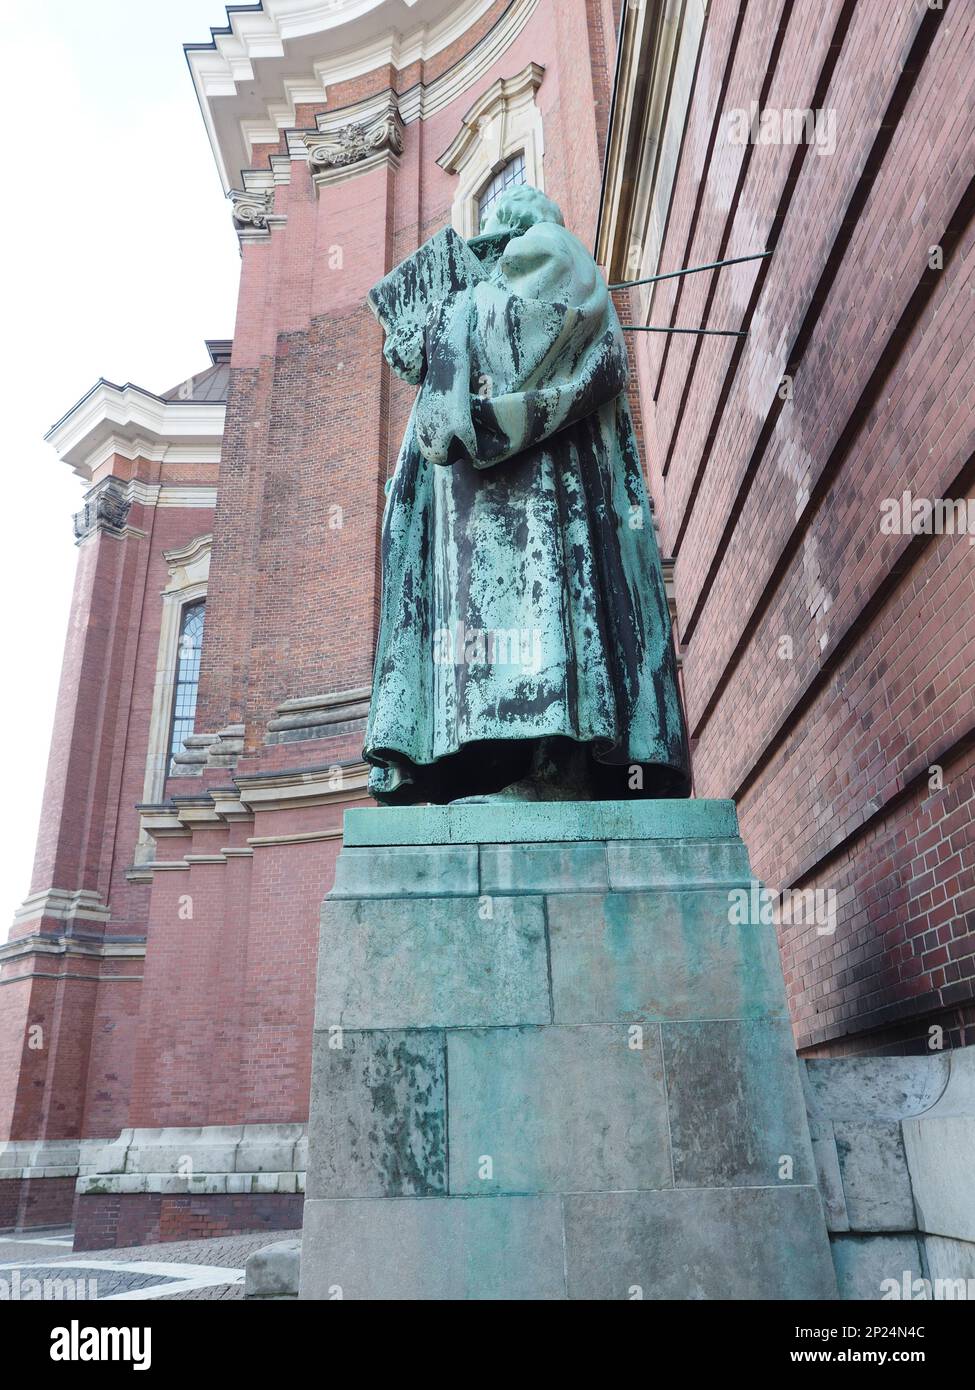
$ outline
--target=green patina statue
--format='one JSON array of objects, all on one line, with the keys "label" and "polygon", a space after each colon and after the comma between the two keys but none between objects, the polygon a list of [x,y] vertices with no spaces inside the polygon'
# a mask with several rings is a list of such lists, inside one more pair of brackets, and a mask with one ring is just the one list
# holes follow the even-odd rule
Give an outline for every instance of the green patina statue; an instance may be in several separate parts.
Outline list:
[{"label": "green patina statue", "polygon": [[662,573],[625,391],[628,376],[625,342],[604,280],[583,244],[565,228],[559,208],[533,187],[515,186],[500,197],[479,236],[467,241],[446,228],[370,291],[370,302],[386,333],[384,356],[398,374],[420,386],[388,493],[382,533],[383,590],[372,699],[364,756],[371,766],[370,793],[385,804],[507,799],[611,799],[689,795],[689,757]]}]

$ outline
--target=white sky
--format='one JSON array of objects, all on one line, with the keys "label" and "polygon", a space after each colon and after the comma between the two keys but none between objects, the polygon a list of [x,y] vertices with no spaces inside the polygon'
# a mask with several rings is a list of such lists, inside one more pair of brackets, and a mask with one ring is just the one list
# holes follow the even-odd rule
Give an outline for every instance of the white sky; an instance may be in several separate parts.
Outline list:
[{"label": "white sky", "polygon": [[0,871],[0,941],[28,890],[76,556],[70,517],[80,507],[83,484],[41,439],[44,433],[100,377],[162,391],[209,364],[203,338],[232,337],[239,265],[237,242],[180,44],[208,40],[210,26],[226,23],[220,0],[37,0],[4,12],[0,105],[12,142],[10,174],[0,230],[3,269],[0,400],[5,458],[2,483],[6,517],[0,563],[3,568],[2,650],[6,657],[0,688],[4,786]]}]

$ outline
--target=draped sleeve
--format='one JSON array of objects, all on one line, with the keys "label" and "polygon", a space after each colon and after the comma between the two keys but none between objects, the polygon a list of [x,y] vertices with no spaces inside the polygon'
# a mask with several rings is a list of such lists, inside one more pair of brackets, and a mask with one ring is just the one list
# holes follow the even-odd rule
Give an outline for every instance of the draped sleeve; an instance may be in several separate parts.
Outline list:
[{"label": "draped sleeve", "polygon": [[619,395],[627,382],[627,360],[622,334],[606,285],[585,248],[568,230],[554,223],[539,223],[509,241],[491,278],[445,299],[427,321],[425,345],[428,369],[417,405],[415,421],[419,451],[431,462],[444,464],[466,459],[477,468],[489,468],[541,443]]}]

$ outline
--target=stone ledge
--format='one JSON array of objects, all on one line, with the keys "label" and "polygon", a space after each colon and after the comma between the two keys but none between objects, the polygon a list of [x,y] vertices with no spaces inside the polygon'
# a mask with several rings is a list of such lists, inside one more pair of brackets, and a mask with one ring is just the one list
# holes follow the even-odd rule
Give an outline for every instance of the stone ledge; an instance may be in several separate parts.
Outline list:
[{"label": "stone ledge", "polygon": [[729,839],[738,836],[737,814],[733,801],[689,798],[632,801],[451,804],[447,806],[355,808],[344,813],[344,843],[345,847],[465,844],[504,845],[537,842]]},{"label": "stone ledge", "polygon": [[507,844],[450,843],[433,845],[397,845],[343,846],[329,900],[483,895],[520,896],[601,892],[729,890],[733,888],[753,890],[747,853],[740,840],[668,839],[615,841],[579,840],[526,841]]},{"label": "stone ledge", "polygon": [[78,1172],[79,1140],[28,1140],[24,1141],[8,1141],[0,1143],[0,1179],[63,1178],[75,1178]]},{"label": "stone ledge", "polygon": [[324,695],[287,700],[277,707],[274,717],[268,721],[265,743],[269,745],[331,737],[357,730],[364,729],[369,710],[370,688],[358,688]]},{"label": "stone ledge", "polygon": [[[82,1144],[79,1165],[79,1192],[88,1178],[103,1184],[113,1177],[166,1177],[187,1181],[180,1169],[191,1168],[195,1175],[190,1181],[266,1174],[274,1176],[304,1173],[307,1149],[306,1126],[300,1123],[125,1129],[113,1141],[86,1141]],[[213,1191],[233,1191],[246,1189],[212,1187]],[[127,1188],[118,1190],[171,1190],[159,1188]]]},{"label": "stone ledge", "polygon": [[303,1194],[305,1189],[305,1172],[213,1172],[182,1176],[173,1172],[97,1174],[78,1177],[76,1191],[79,1197],[124,1194],[206,1195]]}]

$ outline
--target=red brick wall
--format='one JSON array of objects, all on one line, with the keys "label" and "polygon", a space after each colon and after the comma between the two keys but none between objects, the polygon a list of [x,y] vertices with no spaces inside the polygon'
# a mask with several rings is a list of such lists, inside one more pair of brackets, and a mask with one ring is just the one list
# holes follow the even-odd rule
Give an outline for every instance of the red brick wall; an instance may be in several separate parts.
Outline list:
[{"label": "red brick wall", "polygon": [[146,1126],[299,1122],[307,1117],[320,902],[332,885],[344,803],[327,806],[263,812],[236,827],[194,834],[185,841],[167,840],[167,856],[214,853],[231,840],[274,838],[283,842],[255,845],[253,858],[231,857],[224,864],[194,863],[187,869],[155,874],[142,1006],[129,1125]]},{"label": "red brick wall", "polygon": [[150,1243],[201,1239],[250,1232],[292,1230],[301,1228],[303,1196],[296,1194],[213,1195],[204,1197],[128,1194],[80,1196],[76,1201],[74,1251],[129,1247]]},{"label": "red brick wall", "polygon": [[[839,900],[836,936],[785,928],[781,940],[798,1043],[818,1051],[923,1046],[925,1026],[936,1021],[958,1042],[975,994],[975,936],[972,932],[972,692],[975,667],[975,550],[964,537],[881,535],[881,501],[902,494],[963,499],[972,495],[975,387],[971,143],[975,127],[975,13],[952,2],[942,12],[914,3],[794,5],[764,0],[710,10],[660,269],[775,247],[771,260],[660,284],[650,320],[750,329],[748,340],[649,336],[639,347],[651,476],[667,554],[672,552],[697,795],[735,796],[756,871],[775,888],[830,888]],[[736,145],[727,140],[727,113],[755,99],[764,107],[834,108],[837,149],[827,156],[806,145]],[[928,768],[944,768],[944,791],[928,789]],[[944,269],[928,268],[929,247],[943,247]],[[778,393],[785,372],[793,379],[792,399]]]},{"label": "red brick wall", "polygon": [[[78,919],[71,928],[91,945],[145,936],[148,911],[148,885],[129,881],[139,826],[136,804],[142,800],[162,610],[161,591],[169,577],[164,552],[210,530],[213,512],[206,508],[154,508],[133,503],[127,525],[146,534],[119,538],[100,531],[81,543],[31,889],[94,890],[112,911],[109,923]],[[0,989],[0,1138],[65,1138],[115,1135],[127,1123],[142,971],[139,958],[31,954],[3,962]],[[159,464],[137,459],[127,470],[148,484],[185,481],[181,471],[164,473]],[[54,917],[39,917],[13,928],[12,939],[37,931],[59,937],[66,923]],[[40,1047],[29,1046],[29,1028],[40,1027]]]},{"label": "red brick wall", "polygon": [[0,1231],[17,1231],[29,1228],[62,1227],[71,1224],[75,1200],[75,1180],[71,1178],[44,1178],[40,1179],[6,1179],[0,1182]]}]

